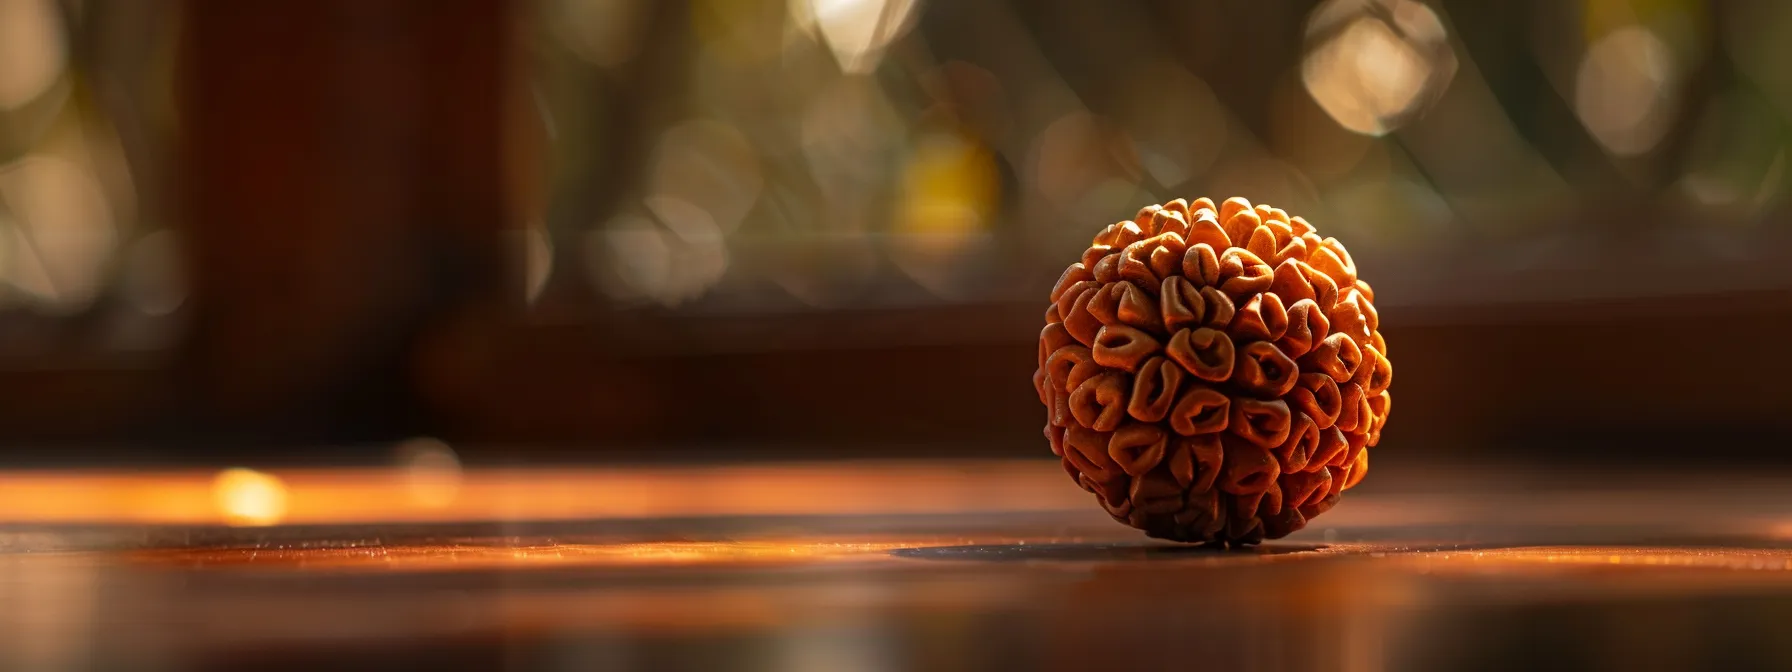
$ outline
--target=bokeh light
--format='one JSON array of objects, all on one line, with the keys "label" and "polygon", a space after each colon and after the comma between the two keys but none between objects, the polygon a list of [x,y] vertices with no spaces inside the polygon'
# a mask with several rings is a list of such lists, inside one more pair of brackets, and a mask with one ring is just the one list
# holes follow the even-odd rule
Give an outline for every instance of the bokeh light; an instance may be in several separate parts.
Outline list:
[{"label": "bokeh light", "polygon": [[1453,77],[1458,64],[1442,23],[1431,8],[1413,0],[1331,0],[1313,11],[1307,27],[1308,52],[1301,66],[1302,79],[1314,100],[1340,125],[1358,133],[1379,136],[1398,128],[1421,111],[1424,105],[1442,93]]},{"label": "bokeh light", "polygon": [[1574,95],[1575,111],[1596,140],[1615,156],[1631,156],[1647,152],[1658,144],[1672,121],[1679,76],[1672,51],[1656,34],[1643,27],[1634,25],[1617,29],[1599,39],[1586,52],[1577,71]]},{"label": "bokeh light", "polygon": [[614,274],[598,273],[598,284],[613,298],[625,301],[646,301],[666,306],[676,306],[700,298],[720,280],[729,265],[729,252],[724,235],[708,211],[691,203],[670,197],[656,196],[645,200],[645,213],[619,217],[590,240],[588,253],[596,257],[597,269],[610,269]]},{"label": "bokeh light", "polygon": [[908,234],[960,234],[986,230],[995,211],[999,187],[993,160],[987,151],[967,138],[956,134],[934,133],[921,139],[903,171],[902,205],[897,224],[898,230]]},{"label": "bokeh light", "polygon": [[922,138],[903,170],[902,200],[895,227],[903,235],[891,244],[891,256],[895,264],[929,291],[942,296],[961,297],[978,282],[977,273],[988,271],[978,263],[979,252],[990,244],[988,231],[997,206],[998,188],[994,163],[987,151],[961,135],[938,133]]},{"label": "bokeh light", "polygon": [[36,99],[52,87],[63,72],[67,57],[66,37],[59,12],[53,0],[0,0],[0,111],[18,108]]},{"label": "bokeh light", "polygon": [[245,468],[231,468],[219,472],[212,481],[212,497],[219,515],[229,524],[235,526],[263,526],[277,524],[285,515],[287,508],[287,490],[283,480],[273,475]]},{"label": "bokeh light", "polygon": [[910,28],[918,0],[789,0],[790,14],[794,23],[805,31],[819,36],[829,46],[843,71],[850,73],[865,73],[875,69],[886,47]]},{"label": "bokeh light", "polygon": [[394,451],[396,463],[405,480],[405,489],[413,503],[426,508],[439,508],[452,504],[459,493],[463,477],[461,461],[456,453],[446,442],[430,437],[416,437],[399,443]]},{"label": "bokeh light", "polygon": [[639,53],[645,22],[654,6],[650,0],[553,0],[549,14],[555,19],[549,23],[567,47],[591,64],[604,67],[615,67],[628,62]]},{"label": "bokeh light", "polygon": [[702,209],[708,215],[709,223],[725,232],[733,231],[756,202],[763,184],[758,160],[752,147],[739,131],[723,123],[697,119],[672,127],[661,136],[654,152],[648,180],[648,192],[652,198],[670,199]]},{"label": "bokeh light", "polygon": [[106,266],[115,250],[117,236],[110,203],[92,174],[83,166],[60,156],[40,154],[0,167],[0,204],[12,212],[12,227],[3,233],[8,237],[7,259],[0,263],[0,272],[8,283],[47,310],[63,313],[74,312],[86,306],[102,288]]},{"label": "bokeh light", "polygon": [[650,300],[658,296],[669,283],[673,252],[656,222],[642,214],[629,213],[618,217],[588,236],[586,253],[590,257],[595,283],[614,300]]}]

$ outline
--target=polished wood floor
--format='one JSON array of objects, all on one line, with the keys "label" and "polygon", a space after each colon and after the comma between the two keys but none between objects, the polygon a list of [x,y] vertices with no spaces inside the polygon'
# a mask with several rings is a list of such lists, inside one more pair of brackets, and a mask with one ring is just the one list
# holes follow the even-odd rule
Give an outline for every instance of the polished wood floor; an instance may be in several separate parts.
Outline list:
[{"label": "polished wood floor", "polygon": [[1364,485],[1301,533],[1248,551],[1216,552],[1154,542],[1112,522],[1050,462],[1020,461],[467,469],[421,459],[400,467],[256,472],[11,472],[0,479],[0,669],[408,669],[414,665],[507,669],[881,670],[898,669],[1615,669],[1792,668],[1792,520],[1792,474],[1565,469],[1518,465],[1380,465]]}]

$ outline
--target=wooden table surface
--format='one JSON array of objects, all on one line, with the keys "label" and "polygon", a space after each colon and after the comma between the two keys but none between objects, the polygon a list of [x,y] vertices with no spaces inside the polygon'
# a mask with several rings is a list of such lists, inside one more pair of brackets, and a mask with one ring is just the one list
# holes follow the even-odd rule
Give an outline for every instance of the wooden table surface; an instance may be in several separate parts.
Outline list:
[{"label": "wooden table surface", "polygon": [[1792,474],[1606,470],[1477,465],[1383,466],[1305,531],[1250,551],[1214,552],[1151,541],[1111,521],[1049,461],[873,463],[468,469],[446,464],[260,472],[0,472],[0,669],[408,669],[420,661],[440,666],[515,669],[887,670],[892,669],[1255,669],[1792,668]]}]

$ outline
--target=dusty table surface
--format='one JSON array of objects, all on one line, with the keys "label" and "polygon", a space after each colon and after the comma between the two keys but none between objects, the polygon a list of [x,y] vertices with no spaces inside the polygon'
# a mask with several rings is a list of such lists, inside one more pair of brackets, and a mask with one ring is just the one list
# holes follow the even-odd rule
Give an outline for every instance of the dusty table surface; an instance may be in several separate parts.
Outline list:
[{"label": "dusty table surface", "polygon": [[1152,541],[1112,521],[1051,462],[923,462],[737,466],[325,469],[263,472],[9,472],[0,480],[0,669],[383,669],[428,665],[512,669],[1253,669],[1792,668],[1792,474],[1382,465],[1338,506],[1292,537],[1242,552],[1215,552]]}]

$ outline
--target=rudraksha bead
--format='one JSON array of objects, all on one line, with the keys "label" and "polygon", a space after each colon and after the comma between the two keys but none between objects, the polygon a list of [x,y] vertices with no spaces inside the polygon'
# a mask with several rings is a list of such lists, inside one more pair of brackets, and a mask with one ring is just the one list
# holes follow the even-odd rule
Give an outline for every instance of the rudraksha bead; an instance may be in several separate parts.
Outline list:
[{"label": "rudraksha bead", "polygon": [[1389,411],[1392,369],[1370,288],[1342,243],[1279,209],[1234,197],[1218,204],[1204,198],[1144,207],[1133,219],[1106,226],[1052,288],[1034,382],[1047,411],[1046,436],[1074,483],[1092,493],[1112,517],[1158,538],[1233,546],[1286,536],[1336,504],[1341,493],[1360,482],[1368,468],[1368,448],[1377,445]]}]

